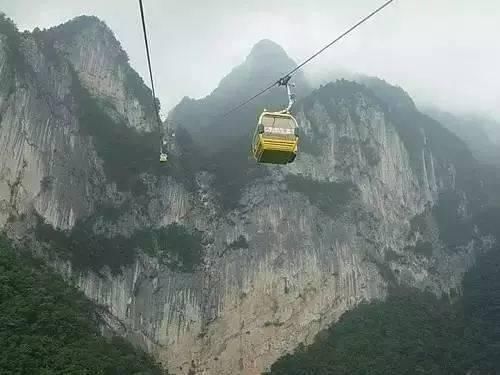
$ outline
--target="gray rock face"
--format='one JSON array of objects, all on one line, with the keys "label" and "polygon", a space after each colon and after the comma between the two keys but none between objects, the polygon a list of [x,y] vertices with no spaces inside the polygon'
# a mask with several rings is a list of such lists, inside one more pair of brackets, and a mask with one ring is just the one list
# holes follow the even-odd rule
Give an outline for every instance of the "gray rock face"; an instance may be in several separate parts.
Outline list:
[{"label": "gray rock face", "polygon": [[[0,74],[4,89],[0,93],[1,112],[0,157],[0,222],[4,224],[9,216],[14,216],[24,213],[31,204],[54,226],[62,228],[69,228],[73,226],[77,217],[84,215],[91,210],[92,181],[103,181],[101,169],[90,139],[78,136],[78,123],[72,111],[72,99],[70,93],[71,80],[67,66],[53,66],[42,53],[34,39],[29,36],[23,39],[22,47],[27,63],[32,70],[26,73],[20,73],[12,66],[6,63],[0,64]],[[5,42],[0,44],[0,61],[7,56],[7,46]]]},{"label": "gray rock face", "polygon": [[[0,37],[0,225],[7,226],[15,218],[33,209],[55,227],[68,229],[93,212],[101,202],[130,203],[113,223],[105,220],[103,226],[108,233],[129,235],[139,228],[166,226],[175,222],[204,231],[204,260],[193,273],[174,271],[155,258],[142,253],[118,275],[104,268],[100,272],[76,270],[68,260],[51,257],[53,266],[94,301],[108,308],[108,325],[158,357],[175,373],[186,374],[191,370],[201,374],[257,374],[302,342],[311,343],[316,334],[361,302],[385,298],[391,281],[428,289],[438,294],[459,288],[462,275],[473,262],[477,251],[488,244],[478,238],[450,253],[440,241],[438,225],[429,218],[428,232],[412,236],[411,219],[438,203],[441,191],[462,192],[456,182],[457,167],[452,158],[437,157],[424,127],[418,128],[411,151],[390,111],[365,89],[344,82],[325,86],[298,103],[295,114],[302,130],[301,151],[294,164],[287,166],[262,166],[268,173],[244,186],[238,207],[222,214],[212,174],[198,170],[191,189],[176,177],[143,174],[148,196],[145,201],[126,191],[118,191],[115,184],[107,178],[91,136],[81,134],[74,87],[74,69],[80,82],[95,96],[108,101],[107,111],[136,129],[153,129],[153,117],[127,84],[128,64],[122,60],[122,51],[109,30],[97,20],[84,18],[48,31],[44,43],[35,35],[23,35],[20,48],[31,70],[24,76],[7,63],[5,37]],[[432,255],[426,257],[414,250],[419,235],[432,242]],[[46,42],[54,48],[56,60],[47,55]],[[468,198],[463,193],[462,208],[467,212]]]}]

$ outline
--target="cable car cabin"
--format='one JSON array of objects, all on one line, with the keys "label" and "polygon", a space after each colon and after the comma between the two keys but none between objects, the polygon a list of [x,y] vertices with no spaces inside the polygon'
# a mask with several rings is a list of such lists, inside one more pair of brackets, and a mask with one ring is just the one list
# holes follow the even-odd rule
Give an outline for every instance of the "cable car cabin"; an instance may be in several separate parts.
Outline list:
[{"label": "cable car cabin", "polygon": [[292,163],[296,156],[298,148],[298,126],[294,117],[290,113],[270,112],[264,111],[260,116],[254,135],[252,146],[252,152],[256,161],[261,163],[282,164]]}]

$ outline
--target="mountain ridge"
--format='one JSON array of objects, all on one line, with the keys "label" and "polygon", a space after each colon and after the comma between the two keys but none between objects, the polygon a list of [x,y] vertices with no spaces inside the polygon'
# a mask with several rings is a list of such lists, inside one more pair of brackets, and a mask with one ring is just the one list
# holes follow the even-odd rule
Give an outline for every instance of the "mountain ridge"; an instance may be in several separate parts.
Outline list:
[{"label": "mountain ridge", "polygon": [[422,110],[433,118],[434,118],[463,140],[473,152],[476,158],[482,162],[495,166],[500,166],[500,123],[491,118],[489,118],[477,114],[459,115],[436,108],[427,107]]},{"label": "mountain ridge", "polygon": [[[476,215],[490,202],[473,170],[478,166],[461,140],[413,107],[411,99],[395,87],[376,81],[376,90],[350,81],[336,81],[312,92],[302,91],[294,112],[302,130],[299,155],[294,163],[281,168],[255,164],[249,152],[249,141],[258,113],[264,105],[284,105],[285,94],[271,93],[219,124],[209,124],[206,117],[239,100],[257,85],[284,69],[280,64],[257,78],[248,64],[223,82],[241,94],[227,102],[225,97],[189,101],[172,112],[168,120],[181,125],[171,141],[176,149],[167,165],[160,168],[156,158],[156,140],[143,121],[154,123],[127,79],[125,65],[116,62],[117,49],[102,48],[106,43],[92,27],[68,46],[62,43],[61,65],[53,62],[30,34],[20,37],[31,43],[16,49],[35,73],[36,80],[15,74],[18,100],[12,100],[8,87],[0,87],[0,210],[0,223],[12,237],[31,244],[34,251],[96,303],[105,307],[125,338],[154,355],[171,369],[185,373],[210,371],[221,375],[266,370],[276,359],[306,341],[364,301],[384,300],[393,283],[428,289],[438,295],[458,289],[463,274],[492,243],[486,233],[477,232]],[[0,78],[17,67],[0,63]],[[59,107],[55,98],[62,98],[74,105]],[[99,121],[84,118],[81,114],[99,114]],[[90,94],[76,91],[78,81]],[[54,107],[63,113],[58,118],[50,113]],[[456,229],[463,235],[459,238],[449,238]],[[135,82],[143,92],[147,91],[142,82]]]},{"label": "mountain ridge", "polygon": [[[283,48],[274,42],[266,39],[256,43],[243,62],[235,67],[224,77],[210,94],[203,98],[198,100],[185,97],[170,111],[167,121],[185,128],[193,138],[194,142],[210,152],[223,149],[226,143],[242,137],[249,137],[252,132],[257,120],[256,112],[266,109],[277,110],[286,107],[288,98],[285,88],[275,87],[241,108],[237,112],[225,115],[226,113],[242,103],[250,97],[276,81],[285,74],[296,67],[296,63],[287,55]],[[311,90],[303,74],[300,70],[292,79],[296,84],[295,90],[298,98],[303,97]]]}]

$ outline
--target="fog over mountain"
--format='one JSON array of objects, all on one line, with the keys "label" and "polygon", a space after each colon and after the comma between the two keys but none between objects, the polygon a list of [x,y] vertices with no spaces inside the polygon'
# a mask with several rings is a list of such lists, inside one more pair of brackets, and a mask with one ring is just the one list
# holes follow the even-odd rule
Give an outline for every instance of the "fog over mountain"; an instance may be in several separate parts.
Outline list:
[{"label": "fog over mountain", "polygon": [[[500,4],[495,0],[481,0],[473,2],[464,0],[398,0],[307,67],[306,73],[316,78],[332,71],[347,71],[380,77],[405,87],[415,99],[417,104],[432,104],[454,112],[481,112],[499,117],[500,51],[496,38],[500,16]],[[292,58],[299,62],[320,48],[383,2],[373,0],[335,1],[317,0],[308,2],[298,1],[257,0],[250,2],[212,1],[209,6],[200,0],[174,1],[146,0],[145,5],[159,96],[165,112],[179,102],[183,96],[198,98],[207,95],[230,69],[244,59],[249,49],[260,39],[268,38],[282,45]],[[88,0],[35,2],[28,0],[1,0],[0,10],[13,18],[21,30],[54,26],[80,14],[95,15],[104,20],[115,33],[130,57],[132,65],[144,78],[148,75],[139,20],[138,4],[134,1],[128,2]]]},{"label": "fog over mountain", "polygon": [[[439,95],[439,78],[429,75],[371,76],[355,66],[325,65],[336,53],[332,49],[303,72],[295,74],[297,101],[292,111],[299,125],[300,146],[296,160],[291,165],[264,165],[252,159],[250,144],[258,113],[283,105],[284,91],[275,87],[231,115],[214,117],[220,112],[239,103],[281,74],[294,68],[307,38],[287,39],[271,31],[280,23],[263,25],[261,18],[241,15],[269,15],[254,8],[228,14],[220,7],[202,10],[193,6],[191,19],[184,14],[170,18],[191,20],[183,35],[184,49],[197,48],[198,56],[167,61],[158,71],[171,77],[157,76],[165,109],[182,97],[170,114],[166,135],[167,163],[158,162],[158,128],[149,89],[133,67],[141,67],[139,37],[136,50],[122,33],[128,8],[119,8],[123,24],[110,27],[96,16],[75,17],[49,29],[20,32],[12,21],[0,13],[0,312],[0,368],[8,373],[24,373],[161,374],[162,368],[179,375],[292,374],[321,371],[333,374],[395,373],[478,374],[500,373],[497,351],[500,344],[498,297],[500,293],[500,169],[496,160],[498,122],[482,117],[446,112],[439,100],[429,109],[414,94],[407,77]],[[232,59],[224,54],[247,39],[234,34],[224,45],[215,45],[199,27],[239,19],[234,29],[260,39],[218,78],[216,70]],[[488,70],[476,71],[477,92],[485,94],[467,102],[466,73],[452,77],[457,88],[447,96],[469,104],[455,109],[480,111],[494,97],[478,77]],[[378,54],[369,30],[354,36],[352,49],[384,60],[388,70],[403,64],[388,49]],[[384,24],[407,17],[395,7],[379,19],[379,39],[389,40],[396,25]],[[427,66],[423,62],[408,58],[415,69]],[[306,19],[297,12],[296,32]],[[20,20],[35,11],[37,6],[17,15]],[[346,69],[351,80],[335,78]],[[260,21],[264,38],[252,28]],[[164,38],[164,46],[177,45]]]}]

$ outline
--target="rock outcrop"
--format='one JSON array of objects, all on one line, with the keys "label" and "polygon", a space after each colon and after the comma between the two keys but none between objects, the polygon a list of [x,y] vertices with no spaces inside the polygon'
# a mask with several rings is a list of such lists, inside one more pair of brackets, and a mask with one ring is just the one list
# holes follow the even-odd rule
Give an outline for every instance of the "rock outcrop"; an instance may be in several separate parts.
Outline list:
[{"label": "rock outcrop", "polygon": [[[244,64],[231,73],[243,78],[237,82],[228,77],[212,95],[199,101],[186,99],[170,114],[178,130],[169,167],[158,168],[150,92],[127,63],[127,57],[109,29],[94,17],[80,17],[56,28],[19,35],[4,18],[0,36],[0,226],[48,244],[39,251],[57,269],[94,301],[107,308],[107,325],[157,356],[173,373],[234,374],[257,374],[303,342],[310,343],[315,335],[361,302],[386,298],[390,284],[403,283],[442,294],[458,289],[464,272],[474,262],[475,254],[488,246],[488,238],[477,233],[450,247],[443,237],[441,196],[448,194],[456,198],[447,209],[459,220],[470,218],[478,205],[469,173],[475,162],[463,143],[416,109],[410,97],[401,90],[379,81],[370,86],[341,80],[315,90],[305,89],[294,110],[301,127],[301,151],[294,164],[287,166],[256,166],[248,158],[247,144],[261,101],[246,109],[238,120],[241,129],[218,143],[217,134],[227,132],[236,117],[212,125],[206,118],[225,108],[225,97],[231,96],[231,103],[249,95],[251,87],[268,80],[267,73],[288,70],[269,61],[290,61],[282,49],[267,40],[258,44]],[[92,267],[79,267],[74,259],[84,256],[100,261]],[[111,256],[116,268],[106,266],[106,253],[110,247],[117,248]],[[285,100],[280,92],[266,98],[276,105]],[[216,148],[207,151],[205,138]]]}]

